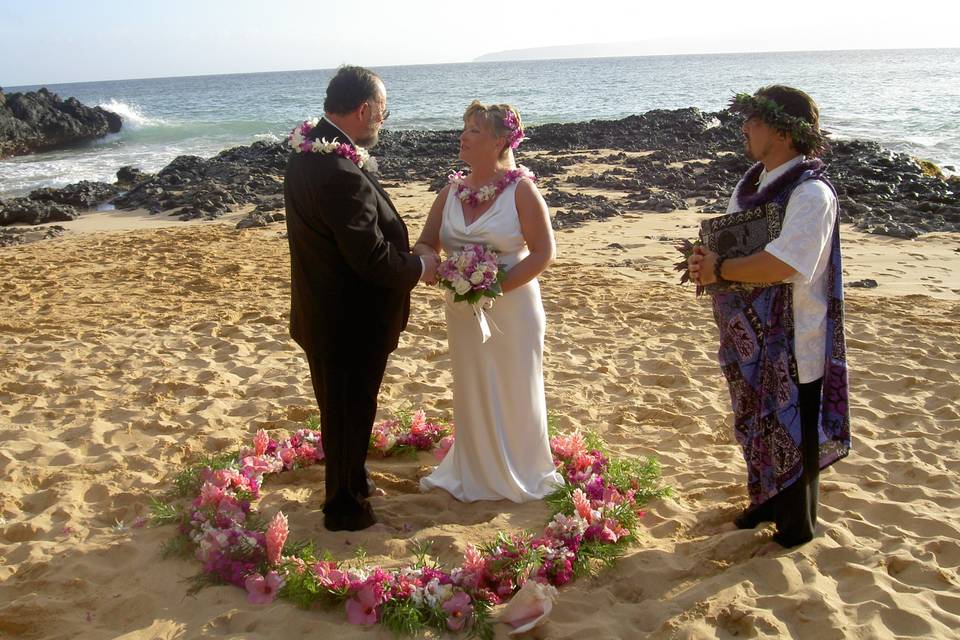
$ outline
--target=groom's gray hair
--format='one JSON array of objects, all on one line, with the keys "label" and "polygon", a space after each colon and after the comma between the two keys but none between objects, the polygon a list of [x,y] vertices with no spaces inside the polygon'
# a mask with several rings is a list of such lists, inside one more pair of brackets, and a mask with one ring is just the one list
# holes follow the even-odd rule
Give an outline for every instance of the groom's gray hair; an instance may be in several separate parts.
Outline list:
[{"label": "groom's gray hair", "polygon": [[376,98],[379,90],[378,83],[380,79],[378,75],[372,71],[363,67],[345,65],[340,67],[328,84],[324,106],[324,112],[340,115],[344,115],[353,111],[366,101]]}]

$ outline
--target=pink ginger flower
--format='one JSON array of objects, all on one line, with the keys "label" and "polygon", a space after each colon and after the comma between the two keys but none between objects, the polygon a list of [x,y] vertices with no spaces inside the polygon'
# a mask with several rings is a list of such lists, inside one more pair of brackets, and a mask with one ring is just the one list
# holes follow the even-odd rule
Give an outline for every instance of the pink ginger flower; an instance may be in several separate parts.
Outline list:
[{"label": "pink ginger flower", "polygon": [[586,442],[580,432],[576,432],[569,436],[556,436],[550,440],[550,444],[551,448],[556,456],[563,459],[568,459],[573,458],[577,453],[586,453]]},{"label": "pink ginger flower", "polygon": [[366,585],[357,592],[354,597],[350,598],[346,603],[346,611],[348,620],[351,624],[366,625],[376,624],[378,620],[378,611],[379,599],[373,586],[371,585]]},{"label": "pink ginger flower", "polygon": [[278,512],[268,526],[266,534],[267,560],[272,565],[276,565],[279,563],[283,548],[289,532],[287,517],[282,512]]},{"label": "pink ginger flower", "polygon": [[258,573],[252,574],[247,577],[245,581],[245,587],[248,593],[248,602],[255,604],[268,604],[274,601],[284,582],[283,578],[275,571],[270,571],[266,577]]},{"label": "pink ginger flower", "polygon": [[450,435],[442,438],[439,442],[434,454],[435,458],[439,461],[443,460],[449,452],[454,443],[454,435]]},{"label": "pink ginger flower", "polygon": [[417,411],[413,414],[410,428],[410,432],[415,435],[419,435],[423,433],[427,426],[427,422],[425,413],[422,409]]},{"label": "pink ginger flower", "polygon": [[261,456],[266,452],[269,442],[269,438],[265,430],[259,428],[254,438],[254,452],[256,456]]},{"label": "pink ginger flower", "polygon": [[465,571],[476,573],[482,573],[485,568],[485,562],[484,557],[477,547],[471,544],[468,544],[464,552],[464,561],[462,567]]},{"label": "pink ginger flower", "polygon": [[589,523],[593,523],[593,510],[590,501],[582,489],[578,488],[574,490],[572,497],[577,514]]},{"label": "pink ginger flower", "polygon": [[446,623],[448,628],[453,631],[458,632],[463,629],[470,619],[473,609],[469,595],[463,591],[459,591],[445,602],[442,605],[443,610],[447,613],[447,618]]}]

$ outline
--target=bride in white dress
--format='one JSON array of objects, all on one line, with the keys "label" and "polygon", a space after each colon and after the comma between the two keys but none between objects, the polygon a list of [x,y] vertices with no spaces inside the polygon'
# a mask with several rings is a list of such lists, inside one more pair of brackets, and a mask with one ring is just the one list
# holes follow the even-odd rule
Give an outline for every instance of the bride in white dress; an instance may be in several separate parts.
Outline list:
[{"label": "bride in white dress", "polygon": [[453,303],[453,293],[448,291],[445,308],[452,368],[455,438],[453,447],[435,471],[420,481],[422,489],[442,488],[461,501],[508,499],[518,503],[542,498],[564,483],[554,466],[548,440],[542,364],[545,318],[537,278],[555,256],[555,245],[547,206],[532,180],[517,169],[512,151],[523,138],[518,112],[508,105],[485,106],[474,100],[464,114],[464,130],[460,137],[460,157],[471,169],[459,188],[453,183],[442,190],[434,202],[414,252],[420,254],[458,251],[466,244],[484,244],[496,251],[509,272],[502,285],[503,293],[486,312],[492,336],[485,343],[471,305],[464,302]]}]

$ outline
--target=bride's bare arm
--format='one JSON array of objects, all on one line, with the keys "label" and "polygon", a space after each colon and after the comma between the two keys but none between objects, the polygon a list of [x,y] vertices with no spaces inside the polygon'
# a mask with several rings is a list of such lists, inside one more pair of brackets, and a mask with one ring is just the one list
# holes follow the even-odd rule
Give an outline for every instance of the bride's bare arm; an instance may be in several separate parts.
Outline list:
[{"label": "bride's bare arm", "polygon": [[511,269],[502,285],[504,293],[517,288],[532,280],[545,270],[556,256],[556,246],[547,206],[542,196],[531,180],[524,179],[519,182],[516,191],[516,204],[522,233],[530,254]]},{"label": "bride's bare arm", "polygon": [[440,249],[440,230],[442,222],[443,210],[449,188],[449,184],[441,190],[432,205],[426,221],[419,237],[413,248],[413,253],[417,255],[439,255]]}]

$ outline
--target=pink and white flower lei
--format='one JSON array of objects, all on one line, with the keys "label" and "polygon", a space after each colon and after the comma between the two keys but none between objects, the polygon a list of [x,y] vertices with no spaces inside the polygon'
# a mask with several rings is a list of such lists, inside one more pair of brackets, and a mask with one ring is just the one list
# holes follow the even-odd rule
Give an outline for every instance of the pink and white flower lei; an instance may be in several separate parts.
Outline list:
[{"label": "pink and white flower lei", "polygon": [[525,139],[523,130],[520,126],[519,121],[516,115],[513,111],[508,111],[503,120],[503,124],[512,131],[509,137],[509,145],[511,149],[516,149]]},{"label": "pink and white flower lei", "polygon": [[319,122],[319,118],[313,118],[302,123],[292,130],[288,137],[289,146],[298,153],[308,152],[319,153],[335,153],[340,156],[349,159],[361,169],[369,160],[369,153],[364,149],[348,143],[338,142],[336,137],[331,142],[325,139],[313,140],[308,139],[309,135]]},{"label": "pink and white flower lei", "polygon": [[522,165],[508,171],[493,185],[485,185],[475,190],[466,184],[466,176],[462,170],[449,174],[448,180],[456,195],[461,201],[472,206],[476,206],[497,196],[511,184],[523,178],[535,181],[536,177],[530,170]]}]

